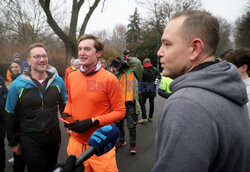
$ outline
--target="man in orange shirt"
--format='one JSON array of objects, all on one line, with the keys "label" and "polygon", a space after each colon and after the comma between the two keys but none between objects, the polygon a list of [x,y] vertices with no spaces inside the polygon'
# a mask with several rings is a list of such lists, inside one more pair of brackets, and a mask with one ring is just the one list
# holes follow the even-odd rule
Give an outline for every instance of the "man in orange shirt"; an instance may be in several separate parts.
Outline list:
[{"label": "man in orange shirt", "polygon": [[[110,124],[122,119],[125,115],[125,103],[119,83],[119,82],[116,76],[102,68],[98,59],[102,54],[104,46],[101,40],[97,37],[90,34],[82,35],[78,42],[78,56],[82,64],[79,71],[77,70],[69,75],[68,90],[68,101],[64,111],[65,115],[71,115],[75,122],[66,125],[68,133],[71,135],[67,150],[68,154],[74,154],[78,156],[88,148],[88,140],[94,131],[102,126]],[[116,163],[115,152],[115,147],[113,149],[103,155],[98,157],[94,155],[84,162],[85,172],[91,171],[112,172],[118,171]]]}]

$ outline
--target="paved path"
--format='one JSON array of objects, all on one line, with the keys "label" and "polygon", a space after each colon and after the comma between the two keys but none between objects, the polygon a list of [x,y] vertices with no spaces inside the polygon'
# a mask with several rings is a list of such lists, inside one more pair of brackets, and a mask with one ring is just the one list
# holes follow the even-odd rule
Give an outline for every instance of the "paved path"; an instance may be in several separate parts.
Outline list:
[{"label": "paved path", "polygon": [[[125,130],[127,145],[126,145],[118,150],[117,157],[117,161],[119,172],[150,172],[155,162],[154,145],[155,139],[156,125],[162,108],[164,104],[165,100],[159,96],[157,96],[155,100],[155,111],[152,124],[151,122],[144,125],[140,124],[137,125],[137,154],[133,156],[129,154],[129,146],[128,131],[125,122]],[[63,125],[61,125],[62,131],[62,142],[59,154],[58,161],[60,163],[66,162],[65,161],[67,157],[66,150],[68,139],[68,137],[65,132]],[[7,161],[11,156],[11,153],[9,147],[7,147],[7,140],[6,142],[6,157]],[[8,162],[6,162],[6,172],[12,172],[12,164]],[[147,102],[147,113],[148,111],[148,100]],[[139,119],[141,119],[141,116],[139,116]]]}]

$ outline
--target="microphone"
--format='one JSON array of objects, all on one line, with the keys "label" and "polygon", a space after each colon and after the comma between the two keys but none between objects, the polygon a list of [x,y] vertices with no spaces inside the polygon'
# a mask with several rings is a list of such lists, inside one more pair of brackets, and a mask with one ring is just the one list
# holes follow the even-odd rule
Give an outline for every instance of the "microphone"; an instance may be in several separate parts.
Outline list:
[{"label": "microphone", "polygon": [[81,164],[86,160],[92,156],[94,154],[96,154],[98,156],[100,156],[106,153],[111,150],[114,146],[118,144],[120,137],[120,132],[118,128],[114,126],[110,125],[106,125],[98,129],[93,133],[88,141],[89,147],[89,148],[84,151],[77,159],[75,165],[76,166]]}]

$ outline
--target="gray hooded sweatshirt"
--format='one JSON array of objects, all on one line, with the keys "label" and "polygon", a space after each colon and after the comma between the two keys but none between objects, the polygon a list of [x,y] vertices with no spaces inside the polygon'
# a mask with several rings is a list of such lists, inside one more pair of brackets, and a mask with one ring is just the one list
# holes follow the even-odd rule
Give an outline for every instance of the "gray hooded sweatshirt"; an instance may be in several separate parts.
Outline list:
[{"label": "gray hooded sweatshirt", "polygon": [[248,117],[248,112],[246,104],[248,100],[245,86],[235,66],[225,61],[205,67],[197,71],[190,72],[177,78],[171,83],[170,88],[173,94],[169,98],[165,104],[158,122],[156,138],[156,163],[152,171],[155,172],[230,172],[250,172],[250,123]]}]

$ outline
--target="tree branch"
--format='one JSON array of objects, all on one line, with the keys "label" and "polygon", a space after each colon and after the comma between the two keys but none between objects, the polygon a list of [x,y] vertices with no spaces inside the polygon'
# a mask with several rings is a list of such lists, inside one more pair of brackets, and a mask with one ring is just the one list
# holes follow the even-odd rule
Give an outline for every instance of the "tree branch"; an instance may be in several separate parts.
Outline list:
[{"label": "tree branch", "polygon": [[82,25],[81,28],[79,36],[80,36],[85,33],[86,27],[88,22],[90,18],[93,13],[93,12],[96,8],[101,0],[95,0],[94,4],[90,7],[88,13],[86,15]]},{"label": "tree branch", "polygon": [[64,43],[70,42],[69,38],[67,36],[58,25],[52,16],[50,9],[50,0],[39,0],[39,2],[41,6],[47,17],[47,21],[50,26],[53,30],[60,38],[61,39],[62,39]]},{"label": "tree branch", "polygon": [[85,1],[86,0],[80,0],[77,5],[78,11],[79,11],[81,7]]},{"label": "tree branch", "polygon": [[[81,7],[78,6],[80,2],[78,3],[77,4],[77,0],[73,0],[72,7],[72,11],[70,23],[69,34],[69,40],[70,38],[72,42],[76,43],[76,32],[78,20],[79,10],[82,7],[80,6]],[[83,1],[84,3],[84,0],[80,1],[82,2]]]}]

